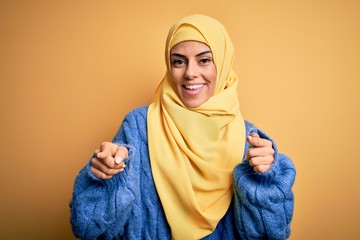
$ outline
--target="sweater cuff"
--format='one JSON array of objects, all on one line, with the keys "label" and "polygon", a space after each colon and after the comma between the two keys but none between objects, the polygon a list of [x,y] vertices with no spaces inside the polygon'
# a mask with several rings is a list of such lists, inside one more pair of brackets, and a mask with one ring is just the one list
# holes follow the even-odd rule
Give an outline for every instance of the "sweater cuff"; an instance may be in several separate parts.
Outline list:
[{"label": "sweater cuff", "polygon": [[233,172],[234,177],[235,176],[239,176],[244,174],[248,174],[252,175],[252,176],[257,183],[262,185],[267,186],[271,184],[276,176],[277,175],[281,172],[279,161],[279,154],[275,153],[274,157],[274,161],[272,165],[267,171],[262,173],[256,172],[255,172],[253,168],[250,164],[248,160],[245,159],[244,161],[236,166]]}]

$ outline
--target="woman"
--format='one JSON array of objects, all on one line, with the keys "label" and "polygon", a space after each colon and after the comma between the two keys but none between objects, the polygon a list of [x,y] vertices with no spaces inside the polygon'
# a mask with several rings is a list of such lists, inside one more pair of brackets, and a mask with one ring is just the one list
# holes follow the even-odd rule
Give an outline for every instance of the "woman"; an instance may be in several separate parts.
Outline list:
[{"label": "woman", "polygon": [[76,178],[71,206],[71,221],[75,236],[85,239],[276,239],[285,239],[289,237],[293,208],[293,194],[291,189],[295,179],[295,169],[290,159],[278,152],[276,146],[268,136],[243,119],[240,112],[236,89],[238,81],[236,74],[232,70],[234,51],[231,41],[225,29],[218,21],[204,15],[192,15],[180,20],[170,30],[167,38],[165,53],[167,72],[157,91],[153,103],[148,107],[141,107],[133,110],[126,116],[112,143],[104,143],[95,152],[93,157]]}]

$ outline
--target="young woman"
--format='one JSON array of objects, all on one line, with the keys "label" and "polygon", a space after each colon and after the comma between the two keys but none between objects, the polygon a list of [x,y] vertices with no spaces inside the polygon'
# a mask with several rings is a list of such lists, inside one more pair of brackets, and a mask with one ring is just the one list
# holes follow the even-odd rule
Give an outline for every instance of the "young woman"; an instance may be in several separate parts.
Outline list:
[{"label": "young woman", "polygon": [[170,30],[167,38],[165,53],[167,71],[157,90],[153,103],[148,107],[139,107],[128,113],[112,143],[104,142],[76,178],[71,206],[71,219],[74,235],[83,239],[269,239],[285,239],[289,237],[293,208],[293,194],[291,189],[295,179],[295,169],[290,159],[277,151],[275,144],[267,135],[242,118],[240,111],[236,88],[239,81],[232,69],[234,54],[232,43],[223,25],[209,17],[201,15],[192,15],[179,20]]}]

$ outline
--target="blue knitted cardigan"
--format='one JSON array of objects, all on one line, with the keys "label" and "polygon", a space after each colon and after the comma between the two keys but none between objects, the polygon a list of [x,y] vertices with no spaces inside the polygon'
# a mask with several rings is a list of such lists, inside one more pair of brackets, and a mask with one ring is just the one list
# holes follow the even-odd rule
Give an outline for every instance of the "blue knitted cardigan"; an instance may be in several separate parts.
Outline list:
[{"label": "blue knitted cardigan", "polygon": [[[107,180],[97,179],[90,170],[90,162],[81,170],[75,181],[73,195],[70,204],[72,229],[75,236],[84,239],[171,239],[171,231],[166,219],[153,179],[149,159],[147,132],[147,106],[134,109],[127,114],[119,130],[113,140],[114,143],[127,147],[129,151],[129,156],[125,161],[127,166],[124,171]],[[273,141],[275,153],[275,159],[271,168],[266,173],[255,173],[244,156],[243,162],[237,165],[233,172],[233,178],[234,194],[232,202],[225,216],[221,219],[213,233],[202,239],[287,239],[290,234],[290,225],[293,213],[294,199],[292,189],[296,174],[294,166],[290,159],[282,154],[278,153],[276,146]],[[260,137],[272,140],[264,133],[246,121],[246,134],[258,133]],[[249,147],[246,142],[245,151]]]}]

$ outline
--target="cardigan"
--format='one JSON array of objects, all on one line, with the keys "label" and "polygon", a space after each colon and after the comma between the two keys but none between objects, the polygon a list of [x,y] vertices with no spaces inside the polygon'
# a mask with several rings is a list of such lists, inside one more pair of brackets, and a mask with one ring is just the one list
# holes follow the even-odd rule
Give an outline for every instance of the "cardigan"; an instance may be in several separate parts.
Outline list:
[{"label": "cardigan", "polygon": [[[147,132],[147,112],[148,106],[143,106],[130,111],[125,117],[112,142],[118,145],[125,146],[129,152],[129,156],[124,160],[126,167],[123,171],[106,180],[95,177],[90,170],[90,162],[81,170],[75,180],[73,194],[70,203],[70,220],[74,236],[83,239],[171,239],[171,229],[167,222],[156,188],[152,175],[149,156]],[[257,133],[263,138],[271,140],[275,151],[273,165],[266,173],[256,173],[245,158],[247,149],[251,146],[246,142],[245,151],[243,161],[234,168],[233,175],[233,199],[227,212],[210,235],[203,238],[207,240],[222,239],[287,239],[290,235],[290,226],[293,214],[294,200],[292,189],[296,173],[294,165],[288,157],[278,152],[276,145],[270,137],[250,123],[245,120],[246,134]]]}]

